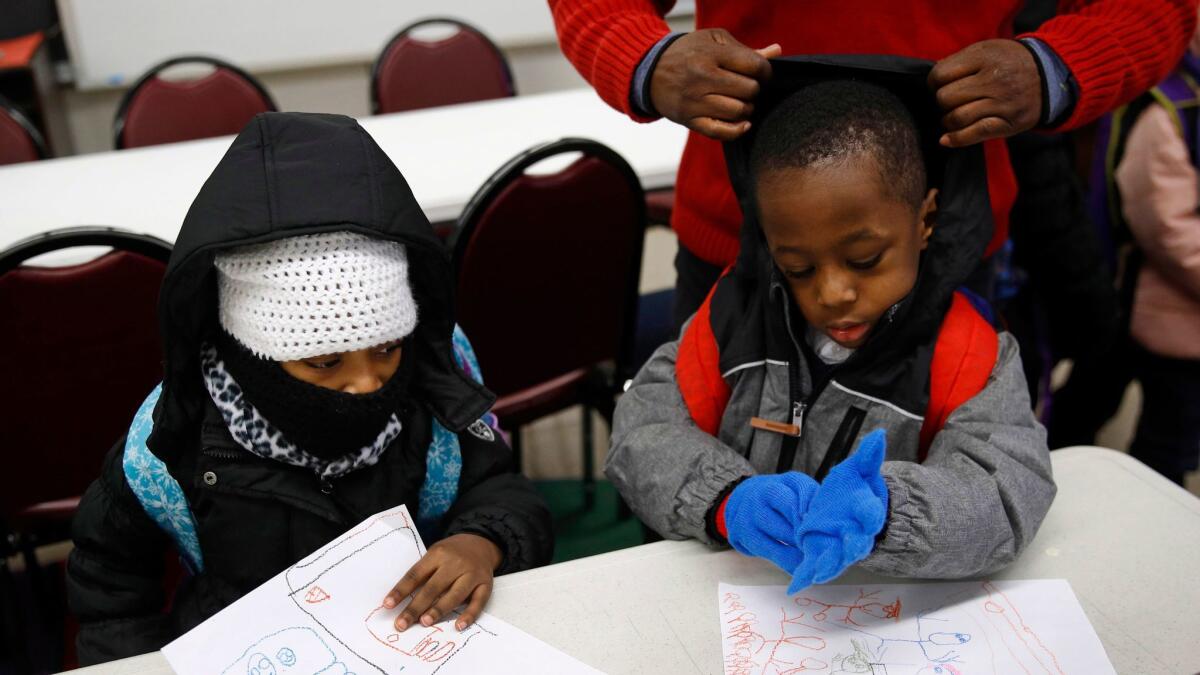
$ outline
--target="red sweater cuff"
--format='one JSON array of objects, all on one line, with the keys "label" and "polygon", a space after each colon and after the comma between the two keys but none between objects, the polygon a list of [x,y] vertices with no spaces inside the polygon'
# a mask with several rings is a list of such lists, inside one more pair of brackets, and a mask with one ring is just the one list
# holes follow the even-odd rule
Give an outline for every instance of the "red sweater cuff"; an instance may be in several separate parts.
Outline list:
[{"label": "red sweater cuff", "polygon": [[728,535],[725,517],[725,512],[729,497],[727,494],[718,507],[714,519],[716,528],[719,534],[727,541],[728,539]]},{"label": "red sweater cuff", "polygon": [[658,118],[640,116],[633,111],[630,99],[630,89],[635,72],[643,57],[656,43],[671,32],[664,19],[652,10],[641,9],[642,3],[616,0],[594,0],[590,2],[560,2],[551,2],[561,47],[564,53],[605,102],[637,121],[651,121]]},{"label": "red sweater cuff", "polygon": [[1196,27],[1195,2],[1164,2],[1152,0],[1094,0],[1090,2],[1076,2],[1061,15],[1047,22],[1035,32],[1023,37],[1037,38],[1053,49],[1073,75],[1079,87],[1079,96],[1072,114],[1056,128],[1066,130],[1080,126],[1129,101],[1163,79],[1179,62]]}]

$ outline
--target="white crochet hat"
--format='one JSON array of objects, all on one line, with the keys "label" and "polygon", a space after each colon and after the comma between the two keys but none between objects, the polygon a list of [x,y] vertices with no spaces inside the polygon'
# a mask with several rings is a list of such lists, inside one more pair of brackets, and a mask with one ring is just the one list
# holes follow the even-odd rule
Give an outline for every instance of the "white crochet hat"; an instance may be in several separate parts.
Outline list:
[{"label": "white crochet hat", "polygon": [[401,244],[343,231],[286,238],[262,244],[242,246],[215,255],[218,284],[219,320],[224,329],[258,356],[278,361],[287,361],[372,347],[408,336],[417,324],[417,308],[409,284],[406,251]]}]

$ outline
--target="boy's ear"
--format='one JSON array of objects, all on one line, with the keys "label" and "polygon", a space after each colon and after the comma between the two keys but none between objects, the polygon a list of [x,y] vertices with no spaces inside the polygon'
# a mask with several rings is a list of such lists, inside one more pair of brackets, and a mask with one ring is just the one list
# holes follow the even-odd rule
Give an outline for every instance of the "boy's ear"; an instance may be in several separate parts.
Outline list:
[{"label": "boy's ear", "polygon": [[929,238],[932,234],[935,225],[937,208],[936,199],[938,192],[937,188],[931,188],[922,203],[918,215],[917,225],[920,231],[921,243],[921,249],[923,250],[927,247]]}]

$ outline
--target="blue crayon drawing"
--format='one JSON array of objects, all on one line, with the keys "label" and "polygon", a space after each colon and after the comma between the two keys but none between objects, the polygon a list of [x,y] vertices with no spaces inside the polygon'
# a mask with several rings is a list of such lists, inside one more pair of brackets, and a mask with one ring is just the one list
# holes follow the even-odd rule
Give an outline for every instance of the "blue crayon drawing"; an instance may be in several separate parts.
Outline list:
[{"label": "blue crayon drawing", "polygon": [[305,627],[292,627],[267,635],[246,649],[240,657],[223,671],[222,675],[355,675],[340,662],[331,648],[313,629]]}]

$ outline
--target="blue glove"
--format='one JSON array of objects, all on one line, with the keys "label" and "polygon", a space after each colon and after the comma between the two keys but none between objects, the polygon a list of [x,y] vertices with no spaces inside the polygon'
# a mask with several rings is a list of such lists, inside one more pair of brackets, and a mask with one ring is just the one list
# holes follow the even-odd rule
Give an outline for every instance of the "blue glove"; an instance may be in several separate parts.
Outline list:
[{"label": "blue glove", "polygon": [[725,522],[728,542],[742,554],[767,558],[786,571],[794,570],[800,561],[800,553],[795,544],[795,534],[809,503],[819,486],[813,477],[795,471],[781,474],[752,476],[741,483],[731,492],[725,507]]},{"label": "blue glove", "polygon": [[831,469],[813,496],[807,512],[795,531],[795,541],[800,553],[800,562],[793,570],[793,579],[788,589],[790,595],[816,583],[823,583],[839,576],[846,568],[867,556],[873,548],[875,537],[883,528],[887,512],[888,492],[880,471],[886,448],[886,433],[880,428],[866,436],[852,455]]}]

